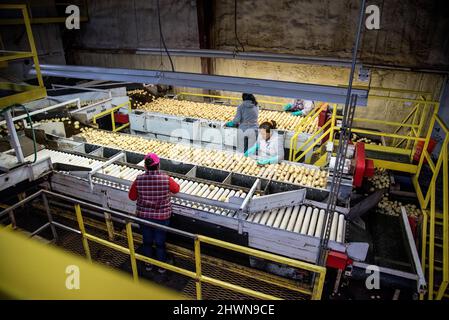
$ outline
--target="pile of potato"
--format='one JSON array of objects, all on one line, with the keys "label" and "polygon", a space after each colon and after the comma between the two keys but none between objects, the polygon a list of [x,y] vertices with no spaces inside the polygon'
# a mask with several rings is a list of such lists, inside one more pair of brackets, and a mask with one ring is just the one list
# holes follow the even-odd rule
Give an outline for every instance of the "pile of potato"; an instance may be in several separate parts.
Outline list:
[{"label": "pile of potato", "polygon": [[[138,109],[147,111],[186,117],[199,118],[224,122],[230,121],[235,117],[236,107],[232,106],[214,104],[171,99],[163,98],[159,98],[151,102],[142,104],[137,106]],[[294,116],[287,112],[284,112],[260,109],[259,116],[259,124],[271,120],[276,121],[278,129],[290,131],[294,131],[303,121],[303,117]],[[318,119],[317,119],[311,123],[305,128],[304,132],[313,133],[318,129]]]},{"label": "pile of potato", "polygon": [[365,144],[382,145],[382,143],[378,142],[380,143],[375,142],[368,138],[361,137],[354,133],[352,133],[351,141],[354,143],[359,142],[365,143]]},{"label": "pile of potato", "polygon": [[371,182],[372,186],[370,189],[371,193],[372,192],[379,189],[389,188],[390,186],[390,178],[387,171],[385,169],[381,168],[377,168],[373,177],[368,178],[368,181]]},{"label": "pile of potato", "polygon": [[141,137],[103,131],[97,130],[90,128],[82,128],[80,135],[90,143],[99,144],[131,151],[142,153],[154,152],[161,157],[171,159],[176,161],[192,163],[208,167],[250,175],[268,179],[292,183],[310,187],[323,188],[327,188],[327,182],[328,172],[315,168],[310,168],[299,165],[292,165],[284,162],[279,164],[273,164],[265,166],[258,166],[256,160],[239,154],[231,153],[218,150],[196,148],[188,145],[178,144],[156,140],[148,140]]},{"label": "pile of potato", "polygon": [[[3,136],[7,136],[8,134],[8,129],[6,124],[4,124],[0,126],[0,135]],[[16,131],[19,131],[24,129],[24,125],[22,121],[18,121],[14,123],[14,124]]]},{"label": "pile of potato", "polygon": [[402,204],[402,202],[389,200],[388,195],[385,195],[379,203],[378,202],[377,212],[383,214],[395,216],[399,216],[401,213],[401,206],[404,206],[409,217],[417,218],[421,213],[421,211],[416,205],[412,204]]},{"label": "pile of potato", "polygon": [[127,95],[128,95],[130,99],[131,107],[134,109],[142,109],[143,106],[147,103],[149,103],[154,100],[154,96],[149,92],[147,90],[141,89],[137,89],[133,90],[127,91]]}]

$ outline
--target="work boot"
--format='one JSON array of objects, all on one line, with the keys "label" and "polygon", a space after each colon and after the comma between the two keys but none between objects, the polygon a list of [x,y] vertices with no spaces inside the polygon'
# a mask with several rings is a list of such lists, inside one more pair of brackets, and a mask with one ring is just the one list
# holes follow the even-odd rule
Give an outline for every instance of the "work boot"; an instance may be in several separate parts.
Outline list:
[{"label": "work boot", "polygon": [[149,272],[153,270],[153,265],[148,263],[145,263],[145,270]]}]

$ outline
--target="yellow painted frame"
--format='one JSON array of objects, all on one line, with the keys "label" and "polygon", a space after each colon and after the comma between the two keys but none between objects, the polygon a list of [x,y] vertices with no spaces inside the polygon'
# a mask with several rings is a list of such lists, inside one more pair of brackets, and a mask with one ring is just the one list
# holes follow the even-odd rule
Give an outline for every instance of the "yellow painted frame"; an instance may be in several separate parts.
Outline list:
[{"label": "yellow painted frame", "polygon": [[33,36],[29,17],[27,7],[26,5],[14,4],[0,4],[0,10],[21,10],[23,17],[23,22],[25,25],[26,32],[30,48],[31,51],[27,52],[9,51],[1,51],[6,54],[0,56],[0,62],[6,63],[13,60],[28,58],[32,58],[35,67],[37,80],[38,80],[38,86],[24,85],[18,85],[7,83],[3,83],[1,87],[3,89],[7,88],[17,93],[0,98],[0,109],[15,104],[19,104],[42,98],[47,95],[42,76],[39,63],[37,51]]},{"label": "yellow painted frame", "polygon": [[[85,253],[88,261],[92,262],[89,244],[89,241],[95,242],[102,245],[130,256],[133,278],[135,282],[139,282],[139,277],[137,267],[137,260],[157,266],[193,279],[196,281],[196,298],[201,300],[202,296],[201,284],[206,283],[256,298],[261,299],[279,299],[278,297],[255,290],[236,285],[214,278],[203,275],[201,268],[201,243],[218,247],[286,265],[311,272],[315,275],[313,285],[310,290],[298,288],[294,290],[310,296],[312,300],[317,300],[321,299],[326,273],[326,268],[324,267],[274,254],[201,235],[186,233],[186,235],[194,239],[194,246],[195,272],[182,268],[154,259],[135,253],[134,246],[134,236],[132,230],[132,219],[127,219],[126,224],[126,235],[128,247],[123,246],[90,234],[86,230],[81,205],[86,206],[91,206],[98,209],[100,207],[81,202],[74,198],[57,194],[43,189],[28,197],[26,202],[33,200],[42,194],[61,198],[74,204],[74,209]],[[276,282],[269,282],[275,285],[286,287],[284,284],[280,284]],[[107,210],[112,215],[119,214],[111,210]],[[123,219],[123,213],[119,216]],[[6,210],[11,211],[8,207]]]},{"label": "yellow painted frame", "polygon": [[127,105],[128,107],[128,114],[131,114],[131,105],[129,101],[124,103],[123,103],[114,107],[97,114],[93,116],[92,120],[94,124],[97,124],[97,119],[103,117],[107,115],[110,115],[112,124],[112,131],[115,132],[119,131],[129,126],[129,122],[117,127],[116,126],[114,115],[115,111],[122,108]]}]

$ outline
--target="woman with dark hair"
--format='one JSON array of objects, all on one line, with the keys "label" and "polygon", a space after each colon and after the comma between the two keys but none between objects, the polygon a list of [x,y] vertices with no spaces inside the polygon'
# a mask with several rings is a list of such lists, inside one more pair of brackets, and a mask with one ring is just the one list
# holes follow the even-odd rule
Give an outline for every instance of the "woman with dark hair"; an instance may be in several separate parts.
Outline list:
[{"label": "woman with dark hair", "polygon": [[256,141],[257,137],[258,119],[259,109],[256,98],[252,94],[244,93],[242,95],[243,104],[242,102],[239,106],[238,105],[236,114],[233,120],[226,123],[225,126],[228,127],[239,127],[238,149],[244,152],[247,150],[249,145],[253,145]]},{"label": "woman with dark hair", "polygon": [[276,122],[272,120],[271,121],[263,122],[259,127],[259,135],[258,142],[246,151],[244,155],[247,157],[251,155],[255,155],[257,153],[258,158],[257,163],[260,165],[264,165],[278,163],[279,161],[284,159],[284,149],[282,140],[279,136],[277,132],[273,131],[276,129]]}]

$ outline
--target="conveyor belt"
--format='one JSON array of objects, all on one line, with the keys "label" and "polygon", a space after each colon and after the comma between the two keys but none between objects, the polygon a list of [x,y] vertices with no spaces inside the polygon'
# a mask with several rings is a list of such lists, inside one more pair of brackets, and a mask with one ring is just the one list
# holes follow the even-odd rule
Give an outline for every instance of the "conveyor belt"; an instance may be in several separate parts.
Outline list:
[{"label": "conveyor belt", "polygon": [[[313,237],[320,237],[325,215],[325,210],[304,205],[280,208],[267,211],[249,214],[245,219],[248,222],[254,223],[277,229],[280,229]],[[226,203],[233,197],[245,198],[246,194],[243,190],[238,190],[196,181],[194,179],[173,177],[181,188],[179,192]],[[93,168],[102,163],[102,161],[96,160],[90,158],[59,151],[45,149],[38,152],[38,159],[50,157],[53,163],[60,162],[84,167]],[[237,219],[236,211],[173,197],[172,201],[174,204],[215,214]],[[98,172],[109,176],[126,180],[133,181],[139,175],[145,171],[125,166],[127,165],[111,164]],[[346,223],[343,214],[339,214],[335,211],[331,231],[330,240],[342,243],[345,241]],[[94,177],[92,179],[93,183],[119,189],[128,193],[129,186],[105,179]]]}]

